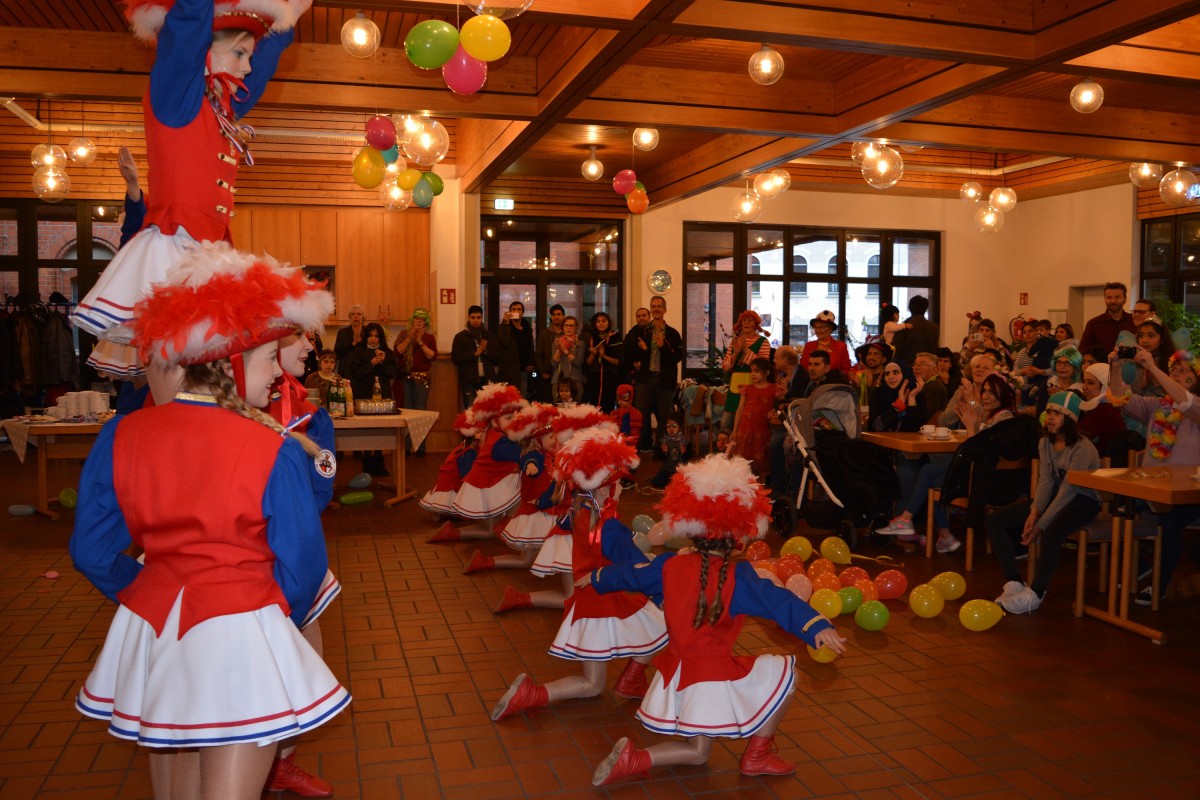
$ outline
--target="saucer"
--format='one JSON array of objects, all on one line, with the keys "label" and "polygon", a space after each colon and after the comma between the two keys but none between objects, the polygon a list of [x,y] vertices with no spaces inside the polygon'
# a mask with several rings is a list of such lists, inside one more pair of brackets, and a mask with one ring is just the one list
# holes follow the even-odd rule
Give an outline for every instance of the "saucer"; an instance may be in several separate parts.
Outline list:
[{"label": "saucer", "polygon": [[950,435],[942,436],[932,435],[928,435],[926,439],[933,441],[948,441],[952,438]]}]

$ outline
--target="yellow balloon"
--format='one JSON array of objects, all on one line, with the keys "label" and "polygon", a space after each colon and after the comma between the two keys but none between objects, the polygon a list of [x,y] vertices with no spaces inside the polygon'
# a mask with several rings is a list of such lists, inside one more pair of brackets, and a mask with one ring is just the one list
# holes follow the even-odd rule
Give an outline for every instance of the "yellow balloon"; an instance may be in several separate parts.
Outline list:
[{"label": "yellow balloon", "polygon": [[842,599],[837,593],[829,589],[820,589],[813,593],[808,602],[812,608],[829,619],[834,619],[842,612]]},{"label": "yellow balloon", "polygon": [[818,649],[806,645],[807,652],[813,660],[819,663],[829,663],[833,661],[838,657],[835,652],[824,646]]},{"label": "yellow balloon", "polygon": [[921,584],[911,590],[908,601],[910,608],[920,617],[929,619],[938,616],[944,609],[945,599],[939,589],[929,584]]},{"label": "yellow balloon", "polygon": [[820,549],[821,555],[836,564],[846,565],[851,563],[850,551],[848,546],[844,540],[838,537],[828,537],[821,542]]},{"label": "yellow balloon", "polygon": [[798,555],[802,560],[806,560],[811,556],[813,549],[810,541],[805,536],[793,536],[785,541],[780,550],[780,556],[791,555]]},{"label": "yellow balloon", "polygon": [[377,150],[371,147],[363,147],[355,154],[352,165],[352,174],[355,181],[361,188],[370,189],[378,187],[382,182],[386,174],[387,165],[382,154]]},{"label": "yellow balloon", "polygon": [[484,14],[472,18],[462,25],[459,38],[459,42],[467,54],[483,62],[495,61],[506,54],[511,44],[511,35],[506,25],[496,17]]},{"label": "yellow balloon", "polygon": [[984,631],[995,625],[1004,615],[1003,610],[994,602],[982,599],[975,599],[964,603],[959,612],[960,622],[968,629],[974,631]]},{"label": "yellow balloon", "polygon": [[965,578],[957,572],[948,571],[939,574],[930,580],[929,584],[940,590],[944,598],[948,600],[957,600],[965,594],[966,588]]},{"label": "yellow balloon", "polygon": [[396,181],[400,188],[410,191],[415,187],[420,180],[422,175],[421,171],[414,168],[408,168],[397,175]]}]

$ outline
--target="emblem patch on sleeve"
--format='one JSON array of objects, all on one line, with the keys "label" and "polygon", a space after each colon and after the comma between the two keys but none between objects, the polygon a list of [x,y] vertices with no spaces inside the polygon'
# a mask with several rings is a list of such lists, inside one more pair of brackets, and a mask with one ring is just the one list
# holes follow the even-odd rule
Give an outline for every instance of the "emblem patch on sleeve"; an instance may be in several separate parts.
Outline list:
[{"label": "emblem patch on sleeve", "polygon": [[336,475],[337,468],[336,457],[332,452],[326,449],[322,449],[313,459],[314,465],[317,472],[322,478],[331,479]]}]

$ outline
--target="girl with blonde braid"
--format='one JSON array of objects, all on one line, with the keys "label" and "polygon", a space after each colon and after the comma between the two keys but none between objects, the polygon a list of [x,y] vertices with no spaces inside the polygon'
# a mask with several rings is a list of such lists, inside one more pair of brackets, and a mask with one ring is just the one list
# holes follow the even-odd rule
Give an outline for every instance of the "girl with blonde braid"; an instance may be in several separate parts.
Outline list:
[{"label": "girl with blonde braid", "polygon": [[[290,432],[255,406],[266,406],[272,384],[279,377],[278,340],[300,328],[320,325],[331,309],[332,297],[309,286],[300,271],[241,255],[223,243],[205,243],[186,256],[135,310],[135,337],[142,362],[183,367],[182,389],[172,401],[117,419],[103,428],[81,475],[78,521],[69,546],[76,567],[118,607],[101,652],[75,703],[82,714],[106,721],[112,734],[150,748],[151,777],[156,797],[212,797],[258,800],[280,741],[326,723],[349,703],[350,696],[299,631],[327,572],[327,555],[310,477],[320,450],[305,436]],[[144,550],[144,565],[125,553],[132,544]]]}]

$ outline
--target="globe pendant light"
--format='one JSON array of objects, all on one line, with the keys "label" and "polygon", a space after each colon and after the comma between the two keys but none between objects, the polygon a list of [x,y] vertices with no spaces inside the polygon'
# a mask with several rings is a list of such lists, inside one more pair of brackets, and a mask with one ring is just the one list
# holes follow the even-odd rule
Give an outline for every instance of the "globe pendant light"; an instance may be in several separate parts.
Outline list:
[{"label": "globe pendant light", "polygon": [[983,190],[981,185],[975,181],[967,181],[962,184],[959,191],[960,199],[973,204],[981,199]]},{"label": "globe pendant light", "polygon": [[754,222],[760,215],[762,211],[762,199],[751,190],[747,184],[746,191],[737,195],[734,199],[732,208],[734,219],[739,222],[746,223]]},{"label": "globe pendant light", "polygon": [[851,157],[854,163],[861,166],[868,160],[872,160],[878,156],[881,147],[878,143],[870,141],[864,142],[856,142],[852,144],[851,153]]},{"label": "globe pendant light", "polygon": [[660,139],[658,131],[653,128],[636,128],[633,133],[633,144],[639,150],[647,152],[654,150],[657,146]]},{"label": "globe pendant light", "polygon": [[357,58],[369,58],[375,54],[380,44],[380,31],[376,24],[359,10],[354,18],[347,21],[342,27],[340,37],[343,48],[351,55]]},{"label": "globe pendant light", "polygon": [[784,60],[780,53],[764,43],[759,50],[749,59],[748,70],[751,77],[756,83],[766,86],[774,84],[782,77],[784,70]]},{"label": "globe pendant light", "polygon": [[762,199],[767,200],[775,198],[783,191],[783,187],[782,183],[773,172],[764,172],[758,174],[754,180],[754,192]]},{"label": "globe pendant light", "polygon": [[1163,172],[1163,168],[1161,164],[1149,162],[1138,162],[1130,164],[1129,171],[1129,176],[1132,183],[1140,188],[1153,188],[1159,185]]},{"label": "globe pendant light", "polygon": [[1183,207],[1190,204],[1189,191],[1191,187],[1197,183],[1197,177],[1189,169],[1179,168],[1165,175],[1161,180],[1159,187],[1159,192],[1163,201],[1173,207]]},{"label": "globe pendant light", "polygon": [[82,166],[86,166],[93,162],[96,157],[96,148],[94,142],[88,137],[83,136],[72,139],[69,143],[68,148],[70,158],[73,162]]},{"label": "globe pendant light", "polygon": [[1100,85],[1089,78],[1073,86],[1070,96],[1071,106],[1078,112],[1082,114],[1090,114],[1100,108],[1104,100],[1104,91]]},{"label": "globe pendant light", "polygon": [[904,171],[903,159],[897,151],[889,147],[884,146],[879,148],[877,157],[864,159],[862,166],[862,173],[866,182],[874,188],[881,189],[887,189],[893,186],[902,178]]},{"label": "globe pendant light", "polygon": [[67,157],[65,152],[62,147],[48,143],[38,145],[32,150],[30,158],[31,164],[35,167],[61,166],[65,164]]},{"label": "globe pendant light", "polygon": [[424,166],[431,166],[440,162],[447,155],[449,147],[449,134],[440,122],[430,119],[422,119],[411,130],[407,127],[401,137],[401,150],[408,159]]},{"label": "globe pendant light", "polygon": [[790,188],[791,182],[791,176],[789,171],[784,168],[779,168],[772,170],[772,174],[781,187],[779,191],[781,193],[785,192]]},{"label": "globe pendant light", "polygon": [[924,149],[924,145],[908,144],[901,144],[900,147],[901,150],[908,153],[915,153],[920,151]]},{"label": "globe pendant light", "polygon": [[37,197],[48,202],[58,202],[67,196],[71,187],[71,181],[65,170],[59,165],[50,165],[41,167],[35,171],[32,181],[33,192]]},{"label": "globe pendant light", "polygon": [[596,146],[590,146],[590,157],[581,164],[581,173],[588,181],[597,181],[604,175],[604,164],[596,158]]},{"label": "globe pendant light", "polygon": [[395,180],[385,180],[379,190],[380,199],[385,208],[392,210],[404,210],[412,205],[412,193],[399,187]]},{"label": "globe pendant light", "polygon": [[501,20],[512,19],[520,15],[530,8],[534,0],[468,0],[467,5],[478,15],[489,15]]},{"label": "globe pendant light", "polygon": [[980,232],[989,233],[995,233],[1004,225],[1004,215],[999,211],[990,206],[984,205],[975,212],[974,219],[976,227]]},{"label": "globe pendant light", "polygon": [[989,206],[1002,213],[1006,213],[1012,210],[1017,203],[1017,195],[1014,189],[1007,187],[998,187],[991,192],[989,199]]}]

